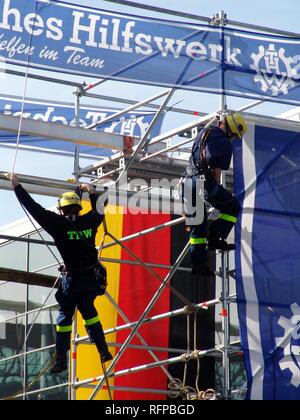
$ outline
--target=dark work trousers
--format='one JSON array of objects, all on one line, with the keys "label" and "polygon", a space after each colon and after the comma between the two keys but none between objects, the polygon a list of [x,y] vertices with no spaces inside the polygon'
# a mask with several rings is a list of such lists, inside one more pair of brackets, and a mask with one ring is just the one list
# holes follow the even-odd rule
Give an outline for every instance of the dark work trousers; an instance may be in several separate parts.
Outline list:
[{"label": "dark work trousers", "polygon": [[55,296],[57,301],[59,304],[59,313],[56,324],[56,350],[58,355],[64,357],[70,348],[70,343],[72,328],[72,321],[76,308],[77,307],[83,318],[86,329],[91,341],[96,345],[98,352],[107,351],[107,346],[102,326],[96,309],[93,302],[99,293],[92,291],[79,291],[63,288],[61,285]]},{"label": "dark work trousers", "polygon": [[204,181],[205,196],[205,200],[221,212],[220,213],[217,220],[212,222],[208,233],[207,213],[205,203],[204,204],[204,216],[203,221],[201,224],[190,227],[190,250],[192,262],[193,265],[198,265],[207,261],[207,254],[206,249],[208,241],[216,239],[226,239],[235,223],[240,212],[240,205],[233,195],[222,186],[217,184],[215,180],[211,177]]}]

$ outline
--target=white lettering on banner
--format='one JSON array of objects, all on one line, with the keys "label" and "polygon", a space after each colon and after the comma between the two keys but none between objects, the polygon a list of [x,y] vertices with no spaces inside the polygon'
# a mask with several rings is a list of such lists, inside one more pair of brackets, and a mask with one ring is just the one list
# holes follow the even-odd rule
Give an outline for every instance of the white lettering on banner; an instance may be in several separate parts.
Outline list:
[{"label": "white lettering on banner", "polygon": [[186,51],[187,56],[188,56],[195,59],[196,60],[203,60],[206,58],[207,54],[207,50],[203,44],[199,42],[192,42],[187,46]]},{"label": "white lettering on banner", "polygon": [[40,59],[41,58],[44,58],[51,61],[51,60],[54,61],[58,60],[59,56],[58,52],[54,50],[49,50],[47,46],[45,46],[41,51],[39,54]]},{"label": "white lettering on banner", "polygon": [[[120,27],[122,21],[117,18],[111,19],[111,23],[108,19],[102,19],[98,16],[88,15],[89,23],[82,24],[84,18],[86,23],[86,14],[82,12],[73,11],[74,20],[73,33],[69,43],[74,43],[81,46],[84,43],[82,33],[86,33],[89,41],[85,41],[85,45],[97,48],[109,49],[115,51],[140,54],[148,56],[157,51],[160,52],[162,57],[166,57],[170,55],[177,59],[184,53],[184,47],[186,55],[196,60],[200,60],[209,59],[206,47],[201,42],[191,42],[187,44],[186,41],[149,35],[141,33],[135,35],[132,30],[136,26],[136,22],[132,21],[128,21],[125,26],[125,30],[121,31]],[[216,55],[218,51],[222,50],[222,46],[211,44],[210,46],[213,56],[213,61],[216,61]],[[239,51],[233,51],[231,60],[234,60]],[[110,45],[108,38],[109,33],[111,36]],[[108,25],[111,24],[110,32],[108,32]],[[152,46],[152,42],[156,45],[157,49]],[[97,33],[101,34],[97,40]],[[100,29],[96,26],[100,23]],[[122,38],[122,44],[119,43]]]},{"label": "white lettering on banner", "polygon": [[[93,125],[97,123],[106,118],[107,114],[108,113],[98,112],[94,111],[96,112],[88,112],[86,118],[87,120],[91,120],[90,123],[91,124]],[[94,130],[98,129],[95,126]]]},{"label": "white lettering on banner", "polygon": [[[24,26],[26,30],[30,35],[39,36],[43,33],[44,26],[44,22],[41,16],[37,15],[34,13],[30,13],[25,17],[24,22]],[[36,28],[40,28],[41,29],[36,29]]]},{"label": "white lettering on banner", "polygon": [[66,52],[71,52],[71,53],[68,58],[67,63],[70,64],[80,65],[86,67],[91,67],[98,68],[100,69],[104,67],[104,60],[97,58],[98,59],[89,58],[91,57],[81,55],[80,53],[85,53],[85,50],[81,48],[71,47],[73,46],[68,46],[64,48],[65,53]]},{"label": "white lettering on banner", "polygon": [[135,22],[134,22],[130,21],[132,22],[127,22],[125,29],[126,30],[122,32],[122,35],[124,39],[124,46],[122,49],[123,52],[133,52],[133,50],[134,49],[130,48],[130,40],[134,38],[134,34],[131,31],[131,29],[135,27]]},{"label": "white lettering on banner", "polygon": [[232,64],[235,66],[243,67],[242,66],[242,64],[237,60],[236,56],[241,54],[241,50],[239,48],[235,48],[231,49],[231,38],[227,36],[225,36],[225,40],[226,46],[225,51],[226,49],[226,61],[228,64]]},{"label": "white lettering on banner", "polygon": [[[183,41],[179,40],[175,41],[174,39],[168,38],[162,39],[164,38],[158,37],[154,37],[154,41],[155,41],[158,47],[159,51],[161,51],[163,57],[167,57],[170,51],[174,57],[177,58],[179,57],[182,50],[182,48],[187,44]],[[174,45],[178,45],[175,51]],[[167,43],[165,44],[167,45],[163,46],[163,42]]]},{"label": "white lettering on banner", "polygon": [[[10,0],[4,0],[3,14],[2,21],[1,23],[0,21],[0,28],[6,29],[10,30],[11,29],[16,32],[23,32],[23,28],[21,26],[21,17],[20,12],[16,9],[9,9],[10,5]],[[14,25],[10,26],[8,20],[9,22],[9,18],[14,19]]]},{"label": "white lettering on banner", "polygon": [[46,37],[49,39],[52,39],[56,41],[59,41],[63,39],[63,32],[60,28],[62,27],[63,23],[64,22],[60,19],[52,18],[52,17],[47,20],[47,25],[48,29],[46,33]]},{"label": "white lettering on banner", "polygon": [[87,46],[96,47],[98,46],[97,42],[95,41],[96,23],[100,20],[100,16],[89,14],[90,25],[89,26],[85,26],[80,24],[80,20],[86,15],[82,12],[78,12],[74,11],[73,14],[74,18],[73,34],[72,38],[70,40],[71,43],[75,43],[76,44],[81,45],[82,42],[80,36],[80,32],[87,32],[89,35],[89,39],[86,43]]},{"label": "white lettering on banner", "polygon": [[[154,53],[158,53],[164,58],[170,55],[176,59],[186,55],[195,60],[211,60],[215,62],[222,47],[218,44],[210,44],[208,50],[201,42],[193,41],[188,44],[185,40],[169,38],[141,33],[134,33],[137,22],[133,20],[125,21],[114,16],[110,18],[88,12],[73,10],[72,15],[73,19],[69,41],[70,46],[65,46],[63,50],[67,53],[66,63],[80,66],[100,69],[104,67],[104,61],[96,57],[94,58],[86,54],[85,47],[103,49],[127,53],[133,53],[148,56]],[[30,35],[36,37],[45,36],[47,40],[60,41],[67,38],[63,27],[70,27],[69,22],[65,22],[61,19],[54,17],[43,18],[40,14],[31,12],[22,17],[21,10],[11,7],[12,0],[3,0],[3,10],[0,19],[0,28],[20,33],[26,32]],[[15,54],[28,54],[28,46],[21,44],[22,38],[15,37],[10,40],[2,41],[2,50],[9,52],[9,58],[13,58]],[[55,61],[61,58],[58,51],[45,45],[39,47],[38,57],[45,60]],[[239,51],[235,50],[229,53],[229,59],[234,62]],[[12,42],[20,45],[8,49],[5,44]],[[29,55],[35,53],[34,46]]]},{"label": "white lettering on banner", "polygon": [[220,56],[218,59],[217,55],[219,52],[219,56],[222,53],[223,49],[221,45],[211,44],[209,44],[208,47],[210,49],[211,53],[210,61],[214,62],[218,62],[218,64],[221,60]]},{"label": "white lettering on banner", "polygon": [[102,26],[104,26],[100,28],[99,31],[101,35],[101,42],[97,45],[99,45],[99,48],[108,49],[109,49],[109,44],[107,43],[107,39],[108,31],[107,27],[109,24],[109,20],[107,19],[103,19],[102,22]]},{"label": "white lettering on banner", "polygon": [[3,0],[4,2],[2,18],[0,22],[0,29],[13,30],[14,32],[18,32],[22,33],[25,29],[30,35],[35,36],[41,36],[44,32],[46,27],[46,38],[51,39],[58,41],[63,39],[63,30],[62,32],[63,20],[52,17],[46,21],[46,26],[43,18],[39,14],[35,13],[30,13],[25,16],[23,22],[21,20],[21,14],[18,9],[10,8],[10,0]]},{"label": "white lettering on banner", "polygon": [[22,38],[21,37],[17,38],[16,36],[9,40],[3,39],[4,35],[5,34],[1,34],[0,37],[0,51],[6,51],[8,54],[8,58],[12,58],[16,55],[20,55],[31,56],[34,54],[35,48],[34,46],[29,46],[21,43]]},{"label": "white lettering on banner", "polygon": [[61,116],[54,116],[52,120],[52,122],[57,123],[62,123],[64,125],[68,126],[68,122],[66,118]]},{"label": "white lettering on banner", "polygon": [[136,36],[135,41],[137,46],[136,49],[135,48],[137,54],[147,55],[151,55],[153,51],[152,47],[151,46],[151,36],[140,33]]},{"label": "white lettering on banner", "polygon": [[49,106],[45,114],[40,114],[42,113],[35,114],[32,118],[35,120],[40,120],[46,122],[48,122],[50,119],[51,114],[54,113],[55,109],[56,108],[50,107]]}]

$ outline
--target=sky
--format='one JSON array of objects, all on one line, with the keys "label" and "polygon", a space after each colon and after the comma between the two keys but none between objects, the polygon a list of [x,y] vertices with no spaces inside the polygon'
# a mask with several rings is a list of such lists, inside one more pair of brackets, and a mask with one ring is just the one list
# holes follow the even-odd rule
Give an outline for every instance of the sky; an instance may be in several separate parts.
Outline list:
[{"label": "sky", "polygon": [[[225,10],[228,19],[268,27],[299,33],[300,0],[277,0],[269,1],[253,0],[249,1],[237,0],[151,0],[145,4],[203,16],[211,17],[221,10]],[[66,179],[72,177],[73,161],[69,159],[19,151],[17,156],[16,167],[16,173],[53,178]],[[128,99],[141,100],[163,90],[164,88],[137,85],[133,84],[108,81],[97,88],[94,92],[105,95],[120,96]],[[220,108],[220,100],[219,96],[193,92],[176,91],[171,103],[181,102],[178,107],[205,112],[212,112]],[[51,100],[74,101],[73,88],[29,80],[26,96]],[[98,0],[73,0],[69,2],[112,11],[117,11],[152,17],[161,17],[165,19],[180,20],[184,19],[155,13],[112,3],[108,1]],[[0,191],[0,226],[24,216],[22,210],[12,192]],[[0,94],[8,94],[22,96],[24,87],[24,79],[8,76],[4,79],[0,79]],[[277,115],[282,112],[289,110],[291,107],[270,103],[266,103],[255,108],[255,112],[271,115]],[[163,127],[164,130],[169,130],[190,121],[192,117],[170,113]],[[14,150],[0,149],[0,171],[10,171],[14,156]],[[236,109],[250,102],[243,99],[228,97],[228,108]],[[47,207],[55,204],[56,200],[43,197],[39,197],[39,202]],[[84,102],[100,106],[119,106],[114,103],[84,100]],[[67,76],[63,78],[83,82],[81,77]],[[50,75],[55,78],[55,72]],[[86,80],[90,82],[95,80]]]}]

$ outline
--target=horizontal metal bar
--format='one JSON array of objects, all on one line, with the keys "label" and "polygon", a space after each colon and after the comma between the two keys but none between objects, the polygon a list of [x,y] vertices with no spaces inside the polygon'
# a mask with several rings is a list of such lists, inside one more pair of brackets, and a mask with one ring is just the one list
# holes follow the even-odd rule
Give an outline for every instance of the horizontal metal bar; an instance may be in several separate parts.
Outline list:
[{"label": "horizontal metal bar", "polygon": [[140,162],[146,161],[154,158],[161,155],[178,149],[182,146],[183,146],[192,142],[196,139],[197,135],[197,133],[194,137],[187,139],[177,144],[172,145],[167,147],[166,148],[156,152],[148,155],[140,159]]},{"label": "horizontal metal bar", "polygon": [[[64,383],[62,384],[56,385],[32,391],[26,391],[26,393],[21,392],[19,393],[14,394],[13,397],[8,397],[6,398],[13,399],[19,398],[25,395],[27,396],[32,395],[39,394],[53,390],[70,386],[70,383]],[[1,400],[5,400],[6,399],[5,397]]]},{"label": "horizontal metal bar", "polygon": [[[120,4],[124,6],[127,6],[135,8],[142,9],[169,15],[182,17],[188,19],[192,19],[198,21],[203,21],[211,24],[214,23],[214,18],[210,18],[173,10],[153,6],[142,3],[138,3],[126,0],[104,0],[104,1],[112,3]],[[259,31],[272,33],[290,37],[300,37],[299,33],[285,31],[274,28],[267,27],[236,21],[226,19],[225,23],[228,25],[238,26],[238,27],[257,30]]]},{"label": "horizontal metal bar", "polygon": [[16,76],[26,77],[27,76],[29,78],[52,83],[75,87],[81,87],[82,85],[81,83],[73,82],[72,81],[53,78],[47,76],[43,76],[32,73],[27,74],[27,73],[10,69],[9,68],[1,69],[0,67],[0,73],[5,73],[10,74]]},{"label": "horizontal metal bar", "polygon": [[[121,135],[110,133],[82,129],[82,128],[66,126],[56,123],[43,122],[31,119],[24,118],[22,124],[22,134],[31,135],[44,138],[59,140],[76,144],[96,147],[108,149],[118,149],[123,150],[124,146],[124,137]],[[0,130],[8,131],[16,133],[18,132],[20,117],[17,117],[9,115],[0,114]]]},{"label": "horizontal metal bar", "polygon": [[[33,176],[25,175],[18,174],[18,178],[24,187],[29,193],[36,194],[44,195],[53,197],[57,197],[66,191],[74,191],[78,184],[74,181],[75,182],[61,181],[56,179],[52,179]],[[0,171],[0,189],[8,190],[12,190],[11,182],[6,179],[5,172]]]},{"label": "horizontal metal bar", "polygon": [[[16,237],[8,235],[4,235],[0,234],[0,239],[2,239],[12,242],[23,242],[31,244],[37,244],[44,245],[55,246],[55,243],[50,241],[45,241],[34,239],[27,238],[21,237]],[[3,245],[8,245],[6,244],[0,244],[0,246]],[[42,230],[41,228],[40,230]]]},{"label": "horizontal metal bar", "polygon": [[[136,373],[137,372],[151,369],[162,366],[167,365],[178,363],[184,363],[190,360],[197,358],[201,358],[207,356],[213,355],[217,352],[221,352],[221,348],[215,348],[213,349],[205,350],[201,351],[197,351],[197,357],[194,357],[190,354],[186,354],[176,357],[167,359],[160,361],[142,365],[123,370],[116,372],[109,372],[106,374],[110,377],[117,377],[122,376],[126,374]],[[103,375],[97,377],[75,382],[76,383],[72,385],[77,388],[83,385],[90,383],[101,381],[104,379]]]},{"label": "horizontal metal bar", "polygon": [[[20,145],[19,146],[19,150],[26,152],[36,153],[49,155],[60,156],[74,159],[74,153],[68,152],[64,152],[60,150],[49,149],[45,148],[39,148],[34,146]],[[79,156],[83,159],[87,159],[97,161],[102,158],[100,156],[84,154],[85,153],[80,153]],[[3,149],[15,149],[17,145],[13,144],[9,144],[1,143],[0,141],[0,148]]]},{"label": "horizontal metal bar", "polygon": [[[159,347],[144,345],[139,345],[129,344],[128,347],[129,348],[133,349],[146,351],[150,350],[160,352],[177,353],[181,354],[185,354],[186,353],[186,349],[168,348],[163,347]],[[109,347],[117,348],[120,347],[124,344],[122,343],[116,343],[107,341],[108,348]],[[78,338],[74,340],[76,344],[89,345],[93,345],[95,344],[90,342],[90,341],[86,342],[82,342],[78,341],[81,340]]]},{"label": "horizontal metal bar", "polygon": [[100,126],[105,124],[117,118],[146,104],[162,97],[168,94],[169,90],[167,90],[159,93],[133,105],[110,116],[86,127],[86,129],[93,129]]},{"label": "horizontal metal bar", "polygon": [[[126,242],[136,238],[138,238],[157,231],[165,228],[172,227],[179,224],[184,222],[187,219],[184,217],[182,217],[175,220],[156,226],[153,227],[137,233],[130,235],[119,240],[119,242]],[[115,242],[111,242],[104,245],[103,248],[104,249],[118,244]]]},{"label": "horizontal metal bar", "polygon": [[[85,96],[88,97],[95,99],[98,99],[106,101],[122,103],[127,104],[131,104],[133,105],[137,103],[137,101],[122,98],[107,96],[104,95],[87,93]],[[169,108],[167,105],[166,110],[168,112],[172,112],[185,114],[190,115],[205,116],[208,114],[207,113],[196,111],[189,110],[181,108],[170,106]],[[160,107],[159,105],[155,104],[146,104],[142,107],[154,109],[159,109]]]},{"label": "horizontal metal bar", "polygon": [[[167,318],[169,318],[185,314],[186,310],[186,307],[154,316],[153,317],[147,318],[143,321],[143,324],[153,322]],[[137,325],[138,321],[127,324],[126,324],[109,329],[104,331],[106,335],[127,329],[135,327]],[[210,307],[220,303],[220,299],[216,299],[200,303],[193,306],[194,309],[197,310],[201,309],[204,310]],[[90,338],[87,336],[83,337],[78,338],[78,343],[88,340]]]},{"label": "horizontal metal bar", "polygon": [[[0,319],[0,325],[16,319],[21,318],[25,316],[31,315],[37,312],[40,312],[41,310],[41,308],[40,308],[33,310],[17,315],[7,319]],[[58,305],[59,304],[53,304],[51,305],[50,305],[43,307],[43,311],[48,309],[55,308],[57,309]],[[30,324],[30,321],[29,322]]]},{"label": "horizontal metal bar", "polygon": [[226,24],[248,29],[252,29],[256,31],[273,34],[280,35],[287,37],[294,37],[298,38],[300,37],[300,33],[293,32],[281,30],[276,28],[272,28],[263,26],[256,25],[248,23],[230,20],[226,20]]},{"label": "horizontal metal bar", "polygon": [[[124,264],[132,265],[136,265],[140,266],[140,263],[134,261],[122,259],[117,259],[101,257],[98,259],[103,262],[111,263]],[[146,265],[153,268],[157,268],[170,270],[172,267],[172,266],[161,264],[157,264],[146,262]],[[178,267],[178,271],[186,272],[187,273],[191,272],[191,268],[185,267]]]},{"label": "horizontal metal bar", "polygon": [[212,19],[207,17],[181,12],[175,10],[171,10],[141,3],[133,2],[134,1],[120,0],[103,0],[110,3],[121,4],[122,6],[126,6],[141,9],[147,10],[160,13],[165,14],[181,17],[188,19],[192,19],[198,21],[204,21],[208,23],[210,23]]},{"label": "horizontal metal bar", "polygon": [[55,344],[48,346],[42,348],[29,351],[25,352],[12,356],[2,359],[0,359],[0,364],[2,363],[16,359],[17,359],[26,355],[26,356],[40,352],[45,351],[47,351],[55,348]]}]

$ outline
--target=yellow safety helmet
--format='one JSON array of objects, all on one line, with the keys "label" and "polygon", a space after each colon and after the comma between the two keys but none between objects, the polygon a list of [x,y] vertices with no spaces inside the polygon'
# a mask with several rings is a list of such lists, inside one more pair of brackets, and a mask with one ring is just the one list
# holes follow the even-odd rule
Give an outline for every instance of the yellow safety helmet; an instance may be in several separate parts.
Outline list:
[{"label": "yellow safety helmet", "polygon": [[74,192],[66,192],[61,195],[58,200],[58,209],[60,209],[67,206],[75,205],[79,206],[82,211],[81,201],[80,197]]},{"label": "yellow safety helmet", "polygon": [[237,113],[229,113],[226,117],[227,122],[231,131],[235,134],[241,139],[246,132],[247,130],[247,124],[245,120],[241,114]]}]

